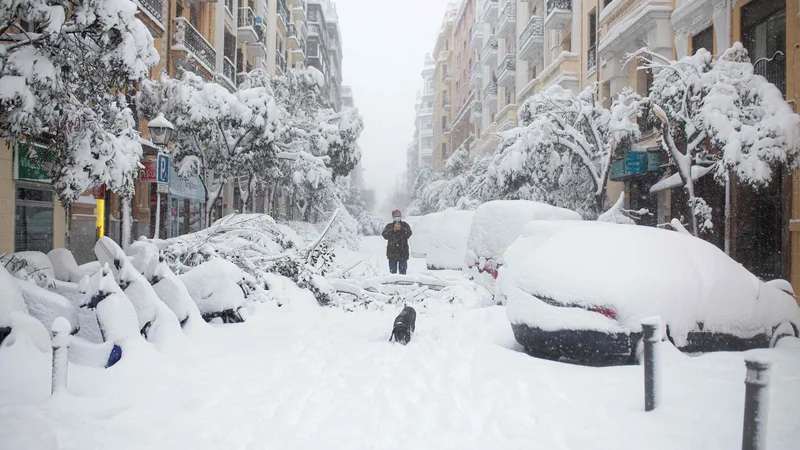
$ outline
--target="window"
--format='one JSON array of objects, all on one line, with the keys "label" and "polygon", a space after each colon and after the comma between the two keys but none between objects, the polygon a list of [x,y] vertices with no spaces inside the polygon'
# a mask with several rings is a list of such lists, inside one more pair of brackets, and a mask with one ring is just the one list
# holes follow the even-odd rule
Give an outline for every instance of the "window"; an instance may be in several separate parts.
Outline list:
[{"label": "window", "polygon": [[426,137],[422,138],[422,148],[427,149],[431,148],[432,146],[432,138],[430,137]]},{"label": "window", "polygon": [[443,160],[446,156],[447,154],[447,145],[446,143],[442,143],[441,146],[441,154]]},{"label": "window", "polygon": [[38,187],[30,185],[18,185],[16,189],[15,220],[14,237],[15,235],[14,251],[36,251],[47,253],[53,249],[53,192],[48,188]]},{"label": "window", "polygon": [[596,11],[592,10],[589,14],[588,23],[589,21],[589,45],[587,57],[587,69],[590,71],[596,67],[596,61],[597,57],[596,52],[597,27],[596,18]]},{"label": "window", "polygon": [[743,42],[754,65],[754,72],[762,76],[775,85],[785,96],[786,90],[786,61],[785,57],[786,45],[786,11],[785,2],[774,0],[764,0],[756,2],[752,2],[742,8],[742,16],[741,23]]},{"label": "window", "polygon": [[713,26],[711,26],[698,33],[692,37],[692,54],[696,54],[699,49],[702,48],[706,49],[708,51],[713,53]]},{"label": "window", "polygon": [[447,118],[444,116],[441,117],[441,121],[442,129],[444,129],[446,127],[447,123]]}]

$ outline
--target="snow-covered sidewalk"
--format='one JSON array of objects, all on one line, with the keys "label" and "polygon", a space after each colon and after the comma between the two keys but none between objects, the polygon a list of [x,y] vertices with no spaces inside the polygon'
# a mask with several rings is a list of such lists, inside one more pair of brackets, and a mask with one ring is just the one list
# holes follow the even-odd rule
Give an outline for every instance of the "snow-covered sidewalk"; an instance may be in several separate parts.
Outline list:
[{"label": "snow-covered sidewalk", "polygon": [[[303,297],[282,307],[264,303],[248,322],[202,330],[190,336],[193,344],[187,349],[161,354],[148,345],[129,353],[116,365],[106,370],[70,365],[69,394],[49,399],[50,361],[46,354],[32,361],[28,350],[23,364],[20,346],[0,348],[0,449],[15,449],[324,449],[644,449],[740,449],[744,390],[744,353],[717,353],[694,358],[665,350],[663,403],[657,411],[644,413],[642,367],[591,368],[535,359],[520,352],[502,306],[470,309],[455,305],[431,305],[417,316],[417,333],[407,347],[388,342],[392,321],[401,306],[376,311],[345,312],[339,309],[318,307],[312,297]],[[773,360],[768,448],[792,449],[800,442],[800,423],[795,410],[800,401],[800,339],[786,338],[777,349],[756,351]],[[376,240],[366,240],[376,265],[381,263]]]}]

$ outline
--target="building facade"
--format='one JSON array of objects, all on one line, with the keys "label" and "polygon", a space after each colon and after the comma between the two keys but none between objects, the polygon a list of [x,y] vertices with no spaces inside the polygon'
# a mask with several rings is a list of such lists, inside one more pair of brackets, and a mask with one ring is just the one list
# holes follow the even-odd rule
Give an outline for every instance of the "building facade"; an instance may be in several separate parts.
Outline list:
[{"label": "building facade", "polygon": [[[227,0],[221,1],[150,0],[136,2],[138,16],[151,32],[160,61],[150,72],[150,79],[158,79],[163,72],[175,78],[187,70],[234,91],[246,72],[259,68],[278,76],[291,68],[314,66],[325,74],[325,95],[336,110],[352,103],[352,94],[342,89],[342,47],[335,6],[331,0]],[[79,263],[94,259],[93,246],[98,236],[106,235],[120,243],[122,234],[122,203],[116,195],[100,187],[87,192],[70,205],[69,214],[54,195],[45,171],[30,160],[27,144],[14,149],[0,140],[0,199],[4,206],[0,211],[0,246],[0,253],[33,250],[47,252],[52,249],[66,246],[72,249]],[[171,237],[208,227],[203,221],[205,197],[200,179],[181,179],[171,170],[168,192],[158,196],[155,172],[158,149],[150,142],[146,121],[138,122],[143,148],[142,169],[135,185],[135,194],[131,202],[132,238],[154,235],[157,204],[161,200],[160,237]],[[231,180],[226,184],[212,219],[244,208],[239,181]],[[264,211],[270,200],[281,195],[264,189],[250,195],[249,210]]]},{"label": "building facade", "polygon": [[433,135],[433,167],[441,171],[448,156],[452,154],[452,149],[451,145],[453,84],[452,77],[455,59],[453,49],[455,21],[459,10],[459,3],[451,2],[448,6],[443,22],[440,28],[434,48],[433,56],[435,60],[434,80]]},{"label": "building facade", "polygon": [[[652,73],[627,60],[626,55],[643,47],[672,60],[705,48],[717,55],[739,40],[747,48],[757,72],[776,85],[797,113],[800,81],[796,48],[800,48],[800,5],[793,0],[465,0],[458,5],[455,23],[446,21],[452,14],[452,6],[434,46],[435,54],[452,49],[437,60],[435,119],[454,124],[442,130],[450,133],[450,140],[436,138],[435,167],[441,169],[446,158],[462,144],[472,156],[496,152],[500,143],[496,133],[516,126],[516,109],[535,93],[557,84],[576,93],[591,86],[607,107],[615,95],[628,86],[645,97],[653,81]],[[795,289],[800,291],[800,184],[797,173],[783,172],[770,188],[756,191],[737,185],[734,177],[726,188],[710,178],[697,180],[699,193],[714,205],[715,233],[702,237],[729,251],[730,255],[761,278],[790,278]],[[652,226],[687,216],[685,196],[680,188],[652,193],[651,188],[670,172],[668,161],[660,150],[660,130],[642,123],[642,137],[630,151],[647,153],[654,162],[652,170],[634,174],[619,169],[627,155],[617,155],[608,186],[608,197],[615,200],[624,190],[627,206],[633,209],[647,208],[655,214],[641,222]],[[473,125],[474,140],[461,134],[465,115]],[[453,101],[452,113],[438,105],[447,89]],[[455,74],[448,85],[441,76],[445,63]],[[462,85],[464,67],[468,65],[470,93]],[[463,51],[465,30],[469,28],[468,51]],[[726,203],[730,212],[730,220],[725,220]],[[469,115],[461,109],[469,103]]]}]

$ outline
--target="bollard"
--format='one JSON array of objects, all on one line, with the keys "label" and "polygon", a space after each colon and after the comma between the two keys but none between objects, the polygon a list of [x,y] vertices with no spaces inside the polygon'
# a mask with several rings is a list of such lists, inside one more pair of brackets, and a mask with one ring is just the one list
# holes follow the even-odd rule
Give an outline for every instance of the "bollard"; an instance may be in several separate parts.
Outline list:
[{"label": "bollard", "polygon": [[660,391],[660,360],[657,345],[661,340],[661,321],[659,317],[644,318],[641,323],[643,332],[644,356],[645,400],[645,411],[651,411],[655,409],[660,401],[661,392]]},{"label": "bollard", "polygon": [[71,326],[67,319],[59,317],[52,322],[51,329],[53,335],[52,342],[53,355],[52,356],[52,367],[51,394],[66,390],[67,384],[68,356],[68,351],[70,343],[70,336]]},{"label": "bollard", "polygon": [[745,382],[746,386],[742,446],[742,450],[762,450],[766,448],[766,437],[768,417],[770,363],[750,356],[745,361],[747,370]]}]

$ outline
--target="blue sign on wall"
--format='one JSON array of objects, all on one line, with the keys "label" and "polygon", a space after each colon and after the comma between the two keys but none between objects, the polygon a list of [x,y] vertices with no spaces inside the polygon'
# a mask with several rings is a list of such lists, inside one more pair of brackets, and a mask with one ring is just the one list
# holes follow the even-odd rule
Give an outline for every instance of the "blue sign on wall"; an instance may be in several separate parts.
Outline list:
[{"label": "blue sign on wall", "polygon": [[169,156],[161,154],[158,155],[157,174],[157,181],[160,183],[169,183]]}]

